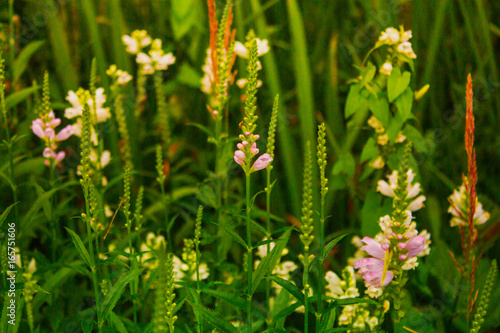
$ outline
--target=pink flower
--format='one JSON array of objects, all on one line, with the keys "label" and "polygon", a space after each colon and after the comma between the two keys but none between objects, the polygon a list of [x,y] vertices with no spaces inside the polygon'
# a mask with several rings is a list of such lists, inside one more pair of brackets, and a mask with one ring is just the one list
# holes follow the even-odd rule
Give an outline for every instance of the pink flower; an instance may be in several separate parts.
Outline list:
[{"label": "pink flower", "polygon": [[242,165],[244,164],[244,160],[246,157],[243,151],[239,150],[236,150],[234,154],[234,159],[237,164]]},{"label": "pink flower", "polygon": [[55,157],[56,161],[59,162],[65,158],[66,153],[64,151],[60,151]]},{"label": "pink flower", "polygon": [[415,236],[411,239],[408,242],[406,248],[408,251],[407,255],[409,259],[410,258],[417,256],[423,249],[425,245],[426,241],[424,236]]},{"label": "pink flower", "polygon": [[51,158],[56,156],[56,155],[53,151],[53,150],[47,147],[48,148],[45,148],[43,152],[43,156],[46,158]]},{"label": "pink flower", "polygon": [[381,244],[379,243],[375,240],[369,237],[364,237],[361,241],[367,245],[364,246],[359,249],[362,251],[364,251],[376,258],[384,260],[387,249],[390,247],[386,244]]},{"label": "pink flower", "polygon": [[73,133],[72,125],[69,125],[64,128],[57,134],[56,139],[57,141],[61,141],[65,140],[70,137]]},{"label": "pink flower", "polygon": [[252,168],[256,171],[266,168],[273,159],[268,153],[264,153],[266,154],[261,155],[254,163]]},{"label": "pink flower", "polygon": [[31,127],[34,134],[40,138],[44,138],[45,137],[45,133],[43,129],[43,125],[44,125],[43,121],[39,119],[36,119],[36,120],[32,122],[32,127]]},{"label": "pink flower", "polygon": [[253,155],[255,155],[259,153],[259,149],[256,147],[256,143],[254,142],[251,147],[250,150]]},{"label": "pink flower", "polygon": [[391,271],[388,271],[387,270],[383,285],[381,282],[384,266],[384,261],[380,259],[374,258],[366,258],[355,262],[355,269],[359,269],[362,274],[367,286],[378,287],[387,286],[392,280],[394,276]]}]

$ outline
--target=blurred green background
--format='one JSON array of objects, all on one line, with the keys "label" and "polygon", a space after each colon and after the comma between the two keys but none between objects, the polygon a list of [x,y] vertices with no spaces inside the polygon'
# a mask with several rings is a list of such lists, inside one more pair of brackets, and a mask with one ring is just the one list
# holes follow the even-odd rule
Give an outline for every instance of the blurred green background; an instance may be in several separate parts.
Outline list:
[{"label": "blurred green background", "polygon": [[[463,144],[465,121],[465,85],[467,74],[471,72],[474,84],[474,111],[476,118],[476,151],[479,177],[478,190],[480,200],[491,214],[491,221],[480,230],[480,243],[488,258],[499,257],[500,249],[494,246],[500,232],[498,204],[500,200],[500,112],[500,1],[466,0],[392,0],[388,1],[372,0],[236,0],[234,5],[236,40],[243,41],[248,29],[254,29],[258,37],[269,40],[273,50],[262,58],[264,87],[259,92],[259,116],[265,125],[269,120],[274,95],[280,93],[283,109],[278,128],[277,174],[278,184],[273,206],[279,216],[300,217],[301,153],[305,139],[314,140],[315,123],[325,118],[330,128],[329,146],[330,168],[349,151],[357,157],[370,133],[368,125],[351,144],[346,145],[347,127],[343,115],[349,80],[359,74],[357,68],[384,28],[402,26],[413,31],[412,45],[417,55],[412,81],[414,91],[429,83],[430,87],[426,97],[414,104],[414,126],[422,131],[424,138],[416,149],[415,158],[419,167],[420,181],[427,197],[426,208],[416,216],[421,226],[430,230],[434,238],[446,240],[456,251],[460,248],[457,230],[450,231],[447,198],[461,183],[462,172],[466,172],[466,156]],[[174,137],[190,139],[186,143],[199,155],[202,167],[207,165],[213,150],[203,134],[186,124],[196,122],[208,125],[210,121],[205,106],[207,99],[199,87],[208,44],[207,4],[205,0],[15,0],[13,4],[15,45],[6,52],[7,67],[29,46],[36,49],[24,73],[18,78],[10,77],[8,90],[12,92],[40,81],[45,70],[50,71],[53,107],[61,111],[66,105],[64,98],[68,91],[87,85],[92,57],[96,57],[102,86],[108,91],[106,69],[112,64],[134,73],[134,63],[122,44],[121,36],[137,29],[146,29],[153,38],[162,38],[167,51],[172,51],[178,60],[167,72],[165,78],[170,107],[175,118]],[[353,163],[353,175],[330,175],[329,213],[335,216],[329,224],[328,234],[343,229],[360,228],[361,203],[368,190],[357,181],[364,165]],[[231,100],[231,123],[235,134],[241,117],[241,103],[236,97]],[[0,18],[5,36],[9,23],[9,0],[1,0]],[[20,120],[29,116],[24,108],[17,108]],[[384,61],[375,52],[370,60],[380,64]],[[190,167],[191,174],[202,179],[200,170]],[[240,73],[245,73],[245,63],[236,62]],[[226,1],[217,1],[219,15]],[[234,97],[240,93],[235,86]]]}]

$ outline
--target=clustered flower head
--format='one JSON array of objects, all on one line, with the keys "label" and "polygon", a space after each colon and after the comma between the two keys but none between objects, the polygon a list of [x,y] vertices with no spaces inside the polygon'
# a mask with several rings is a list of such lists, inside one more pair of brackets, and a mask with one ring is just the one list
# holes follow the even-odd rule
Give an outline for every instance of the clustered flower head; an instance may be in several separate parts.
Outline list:
[{"label": "clustered flower head", "polygon": [[[258,38],[254,38],[257,44],[257,54],[259,57],[264,55],[268,53],[270,49],[269,45],[267,40],[262,40]],[[249,58],[249,51],[247,47],[243,43],[236,41],[234,49],[235,54],[245,59]],[[236,81],[236,85],[241,89],[244,89],[248,81],[245,77]],[[257,69],[260,70],[263,68],[259,60],[257,63]],[[258,79],[257,84],[257,88],[262,87],[262,81]]]},{"label": "clustered flower head", "polygon": [[[448,212],[452,214],[453,216],[450,222],[452,227],[461,225],[464,226],[468,225],[468,215],[469,199],[467,194],[466,185],[461,185],[459,189],[454,191],[452,195],[448,198],[450,205]],[[483,224],[489,220],[490,214],[484,210],[482,205],[476,197],[476,206],[474,214],[474,224],[479,225]]]},{"label": "clustered flower head", "polygon": [[267,152],[258,157],[251,167],[250,166],[253,159],[259,152],[256,142],[260,137],[258,134],[254,135],[249,132],[245,132],[245,134],[240,134],[239,138],[243,141],[237,144],[237,149],[234,153],[234,158],[235,162],[242,166],[242,167],[246,173],[250,173],[256,171],[266,168],[273,159]]},{"label": "clustered flower head", "polygon": [[[366,123],[375,130],[376,142],[382,152],[389,144],[389,137],[382,123],[375,116],[371,116]],[[384,157],[380,156],[373,160],[370,164],[370,166],[376,169],[382,169],[385,165]],[[395,139],[395,143],[402,143],[406,140],[406,136],[400,131]]]},{"label": "clustered flower head", "polygon": [[68,139],[73,133],[73,129],[71,125],[66,126],[56,134],[55,128],[61,123],[61,118],[56,118],[54,113],[52,110],[47,114],[41,116],[33,121],[31,128],[34,134],[43,140],[46,147],[43,152],[45,159],[44,163],[49,166],[51,161],[59,162],[64,159],[66,153],[62,151],[56,153],[58,146],[58,142]]},{"label": "clustered flower head", "polygon": [[[408,203],[407,209],[411,211],[417,211],[423,207],[423,203],[427,198],[423,195],[417,196],[420,192],[420,184],[418,183],[412,184],[414,179],[415,175],[410,168],[407,173],[407,197],[405,201]],[[377,190],[385,196],[394,197],[396,193],[394,192],[398,185],[398,171],[393,171],[388,177],[389,183],[383,180],[378,180]]]},{"label": "clustered flower head", "polygon": [[403,27],[399,31],[393,27],[389,27],[384,31],[381,34],[379,38],[379,43],[383,45],[387,45],[394,46],[397,52],[404,55],[409,58],[414,59],[416,58],[416,55],[412,48],[411,42],[409,41],[412,37],[412,33],[411,30],[404,31]]},{"label": "clustered flower head", "polygon": [[109,76],[120,85],[125,85],[130,81],[132,80],[132,76],[127,72],[119,69],[118,70],[116,65],[111,65],[109,69],[105,73]]},{"label": "clustered flower head", "polygon": [[412,221],[412,216],[411,211],[407,210],[406,213],[407,217],[403,223],[396,221],[388,215],[381,217],[379,222],[382,232],[373,239],[369,237],[364,237],[361,241],[366,245],[360,248],[371,256],[360,260],[355,263],[355,268],[359,269],[367,286],[370,296],[377,297],[382,293],[380,288],[388,285],[394,278],[394,270],[400,269],[405,270],[413,269],[418,266],[417,257],[421,257],[427,255],[430,251],[430,234],[424,230],[419,234],[416,228],[416,223]]},{"label": "clustered flower head", "polygon": [[[327,271],[325,278],[328,283],[326,286],[326,295],[335,299],[355,298],[360,296],[359,292],[356,286],[356,280],[354,268],[349,265],[342,270],[342,279],[335,273],[331,271]],[[346,326],[351,326],[354,328],[366,330],[369,326],[371,330],[378,325],[378,318],[370,314],[367,304],[361,303],[358,304],[343,306],[342,312],[339,317],[339,325]]]},{"label": "clustered flower head", "polygon": [[145,47],[146,47],[152,43],[152,39],[148,34],[146,30],[134,30],[129,37],[129,35],[124,35],[122,38],[123,43],[126,45],[126,50],[128,53],[136,55]]},{"label": "clustered flower head", "polygon": [[152,43],[148,54],[142,52],[138,53],[136,60],[137,63],[142,65],[142,72],[145,74],[152,74],[156,71],[167,70],[168,66],[174,64],[176,59],[172,53],[165,54],[162,48],[162,41],[159,39],[155,39]]},{"label": "clustered flower head", "polygon": [[[72,126],[74,135],[81,136],[82,128],[82,115],[84,104],[88,104],[92,115],[93,125],[107,121],[111,116],[110,109],[103,106],[106,101],[106,96],[104,93],[104,88],[100,88],[96,89],[95,103],[96,103],[94,108],[94,101],[89,91],[82,88],[80,88],[75,92],[70,90],[66,99],[71,103],[72,107],[65,109],[65,117],[68,119],[76,118],[76,122]],[[95,146],[97,146],[97,136],[92,125],[92,141]]]}]

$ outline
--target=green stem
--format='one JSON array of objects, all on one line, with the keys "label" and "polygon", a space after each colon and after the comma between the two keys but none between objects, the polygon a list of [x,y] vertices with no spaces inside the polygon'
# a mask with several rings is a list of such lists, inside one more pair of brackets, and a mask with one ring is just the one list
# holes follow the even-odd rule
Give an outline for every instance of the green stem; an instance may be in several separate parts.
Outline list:
[{"label": "green stem", "polygon": [[[135,269],[136,265],[136,258],[132,245],[131,228],[131,224],[129,219],[127,216],[126,220],[129,247],[131,258],[132,265],[131,266],[131,270]],[[133,308],[133,313],[134,323],[137,327],[137,311],[135,295],[136,295],[132,282],[129,285],[132,298]]]},{"label": "green stem", "polygon": [[305,262],[303,276],[303,282],[305,295],[304,302],[305,311],[304,318],[304,333],[308,333],[309,321],[309,299],[308,301],[309,295],[309,273],[308,275],[309,267],[309,253],[306,251],[304,258],[305,258]]},{"label": "green stem", "polygon": [[321,205],[320,228],[320,234],[319,265],[319,273],[318,277],[319,281],[318,296],[318,314],[316,318],[316,327],[320,326],[323,308],[323,304],[322,300],[323,296],[324,281],[323,272],[323,256],[325,228],[325,198],[326,197],[322,196],[321,201]]},{"label": "green stem", "polygon": [[[195,246],[196,252],[196,292],[197,292],[200,305],[201,305],[201,292],[200,283],[199,270],[200,262],[201,254],[200,256],[199,245],[197,241]],[[203,322],[201,318],[198,318],[198,333],[202,333],[203,331]]]},{"label": "green stem", "polygon": [[90,208],[89,189],[87,184],[84,189],[84,193],[86,205],[86,212],[87,232],[89,239],[89,246],[91,262],[92,266],[91,270],[92,272],[92,276],[93,286],[96,304],[98,323],[98,333],[102,332],[102,326],[103,322],[101,320],[100,310],[98,282],[95,262],[95,258],[93,244],[93,236],[90,224]]},{"label": "green stem", "polygon": [[251,230],[250,209],[251,211],[250,200],[251,187],[250,178],[250,173],[246,172],[246,208],[247,242],[247,264],[248,282],[247,286],[248,302],[247,318],[248,332],[252,333],[252,318],[251,311],[252,289],[252,251]]},{"label": "green stem", "polygon": [[[266,236],[269,241],[271,238],[271,214],[270,210],[271,204],[271,177],[272,165],[270,165],[266,168],[267,172],[266,193],[266,206],[267,228],[267,234]],[[266,279],[266,304],[268,312],[268,319],[271,315],[270,302],[270,281]],[[270,243],[267,243],[267,250],[266,254],[269,254],[271,250]]]},{"label": "green stem", "polygon": [[[53,242],[57,242],[57,238],[56,225],[53,214],[54,205],[53,204],[53,197],[51,196],[49,201],[50,205],[50,213],[49,218],[52,230],[52,234]],[[54,160],[51,159],[49,167],[50,168],[50,172],[49,185],[52,190],[54,183]],[[56,255],[56,251],[57,245],[56,247],[54,243],[54,246],[52,246],[52,261],[55,261]]]}]

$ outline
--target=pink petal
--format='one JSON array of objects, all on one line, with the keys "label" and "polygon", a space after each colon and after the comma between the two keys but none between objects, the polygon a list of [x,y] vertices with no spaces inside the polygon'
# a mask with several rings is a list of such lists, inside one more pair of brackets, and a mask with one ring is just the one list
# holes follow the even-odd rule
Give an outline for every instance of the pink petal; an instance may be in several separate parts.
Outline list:
[{"label": "pink petal", "polygon": [[[45,137],[45,133],[42,127],[38,121],[40,120],[41,123],[41,121],[42,120],[38,119],[32,122],[32,130],[35,135],[41,138],[43,138]],[[42,123],[43,125],[43,122]]]},{"label": "pink petal", "polygon": [[367,252],[367,253],[376,258],[380,259],[384,259],[385,257],[385,252],[387,252],[382,249],[382,245],[373,239],[368,237],[364,237],[361,241],[368,245],[361,247],[360,251],[361,250]]},{"label": "pink petal", "polygon": [[59,132],[56,137],[57,141],[61,141],[65,140],[71,136],[73,134],[73,130],[72,125],[68,125]]},{"label": "pink petal", "polygon": [[43,156],[46,158],[51,158],[56,156],[52,149],[48,148],[45,148],[43,152]]},{"label": "pink petal", "polygon": [[253,169],[256,171],[266,168],[273,159],[268,153],[266,153],[262,155],[254,162]]},{"label": "pink petal", "polygon": [[423,249],[425,245],[425,237],[423,236],[414,236],[409,242],[408,240],[407,247],[408,251],[407,256],[410,258],[415,256],[419,254]]},{"label": "pink petal", "polygon": [[55,158],[57,162],[59,162],[65,158],[66,154],[64,151],[62,151],[58,153],[57,154]]}]

